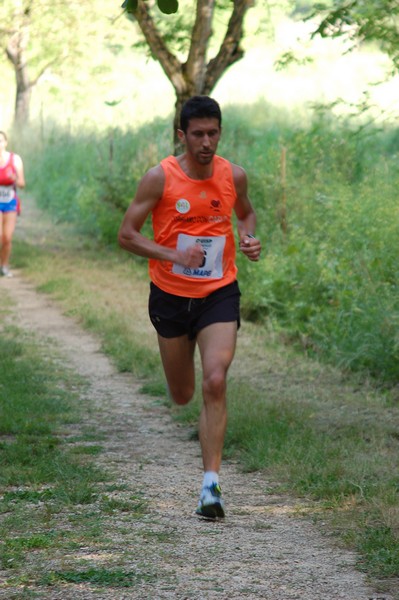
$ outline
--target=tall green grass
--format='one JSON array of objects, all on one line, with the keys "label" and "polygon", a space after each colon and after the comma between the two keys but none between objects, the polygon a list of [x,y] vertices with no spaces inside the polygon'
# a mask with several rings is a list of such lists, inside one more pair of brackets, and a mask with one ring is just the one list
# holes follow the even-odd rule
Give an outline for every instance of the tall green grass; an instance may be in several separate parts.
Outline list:
[{"label": "tall green grass", "polygon": [[[367,110],[357,119],[352,116],[338,118],[332,110],[316,109],[312,118],[277,111],[262,103],[246,108],[230,108],[225,111],[220,153],[245,167],[249,177],[250,195],[258,214],[258,235],[264,244],[263,259],[255,266],[238,255],[240,283],[245,288],[243,315],[255,321],[270,320],[286,340],[298,344],[307,351],[346,369],[361,370],[386,383],[396,383],[399,375],[398,235],[399,231],[397,192],[399,181],[399,132],[393,125],[384,128],[367,119]],[[124,211],[132,199],[137,183],[144,172],[172,150],[170,121],[157,121],[127,132],[67,132],[56,127],[39,152],[27,145],[25,155],[30,186],[39,203],[57,218],[75,222],[81,230],[95,236],[106,245],[115,245],[117,232]],[[283,190],[285,194],[287,233],[282,230]],[[282,147],[286,152],[286,181],[282,182]],[[144,232],[151,233],[147,224]]]}]

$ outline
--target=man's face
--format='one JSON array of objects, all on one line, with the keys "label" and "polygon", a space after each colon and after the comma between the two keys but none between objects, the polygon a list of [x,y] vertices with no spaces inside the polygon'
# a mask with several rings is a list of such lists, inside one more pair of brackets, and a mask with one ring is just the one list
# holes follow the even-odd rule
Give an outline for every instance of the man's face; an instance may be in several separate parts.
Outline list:
[{"label": "man's face", "polygon": [[179,139],[185,144],[187,153],[197,162],[202,165],[210,164],[216,151],[221,134],[221,129],[217,118],[195,118],[190,120],[186,133],[179,129]]}]

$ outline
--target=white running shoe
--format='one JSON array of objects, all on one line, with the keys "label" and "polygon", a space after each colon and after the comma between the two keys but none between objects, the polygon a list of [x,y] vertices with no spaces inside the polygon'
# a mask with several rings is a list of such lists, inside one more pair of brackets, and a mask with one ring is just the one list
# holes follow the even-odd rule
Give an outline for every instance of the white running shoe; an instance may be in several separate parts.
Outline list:
[{"label": "white running shoe", "polygon": [[3,266],[0,268],[0,272],[1,276],[8,277],[13,277],[13,275],[8,268],[9,267]]},{"label": "white running shoe", "polygon": [[223,502],[221,496],[221,489],[218,483],[214,483],[209,487],[204,487],[202,491],[196,514],[207,519],[211,519],[224,518],[225,515]]}]

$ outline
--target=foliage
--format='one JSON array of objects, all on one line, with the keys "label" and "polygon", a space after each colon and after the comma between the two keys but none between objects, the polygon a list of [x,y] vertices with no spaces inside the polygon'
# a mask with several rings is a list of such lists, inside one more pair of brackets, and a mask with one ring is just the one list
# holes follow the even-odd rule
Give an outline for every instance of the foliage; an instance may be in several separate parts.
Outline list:
[{"label": "foliage", "polygon": [[[13,0],[1,4],[0,9],[1,26],[0,33],[1,46],[4,52],[10,39],[18,33],[18,27],[26,27],[29,38],[27,48],[27,59],[32,68],[37,69],[39,73],[56,58],[61,56],[70,51],[82,32],[79,26],[79,19],[84,13],[79,8],[81,4],[75,1],[67,2],[50,3],[45,0],[24,0],[20,2]],[[59,42],[61,35],[63,42],[62,46]]]},{"label": "foliage", "polygon": [[[79,229],[89,233],[106,244],[114,245],[122,214],[127,208],[133,196],[136,185],[144,172],[159,160],[166,153],[171,152],[169,133],[164,124],[155,121],[136,131],[123,132],[115,129],[111,137],[108,133],[101,134],[101,141],[93,131],[82,132],[76,136],[65,130],[54,128],[42,153],[33,152],[29,160],[28,175],[41,207],[49,210],[58,220],[78,223]],[[142,139],[154,140],[143,148]],[[29,140],[26,140],[25,148],[28,156],[29,152]]]},{"label": "foliage", "polygon": [[397,0],[334,0],[333,5],[317,4],[311,14],[311,18],[318,18],[322,14],[322,19],[313,35],[319,34],[323,37],[330,37],[345,36],[354,46],[361,42],[367,41],[379,43],[382,49],[391,57],[395,70],[399,71],[399,5]]},{"label": "foliage", "polygon": [[[258,233],[264,244],[264,258],[255,266],[238,255],[239,278],[246,291],[243,300],[243,315],[257,321],[272,320],[285,338],[311,353],[349,369],[363,370],[387,382],[396,382],[398,378],[399,352],[398,328],[399,310],[397,287],[399,279],[397,253],[398,228],[396,190],[399,184],[398,155],[399,132],[375,125],[365,110],[361,121],[349,115],[338,119],[332,110],[318,108],[311,124],[290,123],[290,117],[259,104],[244,111],[227,109],[224,116],[225,128],[219,151],[247,169],[251,195],[258,214]],[[89,232],[104,243],[114,245],[123,213],[132,199],[136,185],[144,172],[171,151],[168,141],[167,123],[160,120],[128,133],[114,131],[113,162],[109,162],[109,138],[107,134],[83,133],[76,137],[56,129],[43,152],[29,158],[31,180],[39,203],[59,219],[75,221],[81,231]],[[281,230],[282,189],[280,174],[282,145],[286,148],[287,163],[286,202],[287,236]],[[142,139],[154,140],[143,148]],[[150,223],[143,232],[150,235]]]},{"label": "foliage", "polygon": [[[398,275],[396,242],[399,233],[395,192],[398,181],[397,152],[391,153],[389,132],[369,131],[367,135],[355,129],[345,120],[340,127],[322,118],[314,121],[310,131],[293,131],[284,141],[287,147],[289,180],[287,193],[289,233],[286,237],[268,225],[263,230],[272,248],[257,273],[257,284],[253,287],[253,299],[243,308],[254,318],[271,317],[277,320],[292,340],[298,340],[308,352],[328,357],[341,367],[364,370],[379,378],[394,382],[398,379],[399,340],[397,336],[399,313],[397,290]],[[268,206],[266,215],[264,209],[258,210],[261,226],[266,223],[273,207]],[[270,190],[255,179],[264,195],[270,195]],[[248,271],[253,270],[241,261],[240,267]]]},{"label": "foliage", "polygon": [[[157,5],[160,11],[165,14],[169,14],[176,13],[178,9],[179,5],[178,0],[157,0]],[[134,12],[137,8],[138,4],[138,0],[124,0],[122,6],[129,14]]]},{"label": "foliage", "polygon": [[[81,69],[82,59],[92,52],[93,39],[97,38],[96,45],[104,44],[104,25],[105,17],[101,8],[104,0],[87,0],[83,3],[76,0],[60,0],[56,3],[45,0],[13,0],[0,3],[0,64],[5,60],[7,65],[13,68],[15,77],[16,95],[15,121],[17,125],[24,125],[29,121],[30,91],[46,73],[61,74],[66,65]],[[113,30],[107,21],[106,38],[111,43]],[[117,33],[113,32],[116,40]]]},{"label": "foliage", "polygon": [[[194,11],[190,2],[187,2],[190,21],[182,37],[180,31],[183,20],[186,27],[186,20],[180,15],[174,20],[168,16],[166,30],[161,26],[165,21],[162,14],[158,14],[153,5],[143,1],[135,3],[129,0],[131,9],[129,15],[137,24],[153,58],[157,60],[173,87],[176,97],[174,124],[174,143],[176,153],[180,144],[177,133],[179,117],[182,106],[187,99],[198,94],[209,94],[229,67],[241,59],[244,54],[242,43],[244,35],[244,19],[252,4],[247,0],[233,0],[229,3],[225,2],[216,3],[212,0],[197,0]],[[227,15],[226,21],[221,28],[217,24],[219,15]],[[176,47],[186,47],[183,57]],[[214,57],[209,57],[211,47],[215,46]],[[178,31],[178,46],[172,43],[176,35]],[[171,0],[162,0],[162,4],[169,4]]]},{"label": "foliage", "polygon": [[[193,42],[193,30],[196,14],[191,0],[180,0],[179,9],[175,14],[165,14],[153,8],[150,13],[154,23],[169,51],[178,56],[188,56]],[[256,15],[257,28],[246,32],[250,36],[261,36],[266,39],[272,37],[273,24],[277,16],[289,12],[293,4],[291,0],[286,0],[278,2],[264,1],[247,4]],[[205,50],[209,58],[214,57],[223,41],[231,14],[233,1],[229,0],[219,0],[215,5],[215,10],[210,38]],[[141,39],[134,44],[135,48],[145,49],[149,55],[157,58],[143,35],[141,35]],[[135,23],[134,11],[129,18]]]}]

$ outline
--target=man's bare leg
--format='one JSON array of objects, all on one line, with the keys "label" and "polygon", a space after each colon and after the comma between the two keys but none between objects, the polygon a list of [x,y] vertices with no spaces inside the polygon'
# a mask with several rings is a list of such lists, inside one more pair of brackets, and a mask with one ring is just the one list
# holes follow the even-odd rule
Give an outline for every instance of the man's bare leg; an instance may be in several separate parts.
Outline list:
[{"label": "man's bare leg", "polygon": [[201,355],[203,374],[202,390],[203,394],[203,405],[200,418],[200,440],[202,452],[204,471],[210,471],[219,472],[222,458],[223,445],[227,422],[226,387],[226,381],[227,373],[235,352],[237,332],[237,323],[232,321],[227,323],[215,323],[201,330],[198,336],[198,343]]},{"label": "man's bare leg", "polygon": [[[194,355],[196,342],[198,344],[201,357],[203,377],[202,381],[203,403],[200,418],[199,433],[204,469],[204,485],[203,492],[206,486],[205,482],[210,478],[213,482],[218,484],[218,475],[221,463],[227,420],[226,391],[226,381],[227,373],[235,352],[237,333],[237,322],[211,324],[200,331],[196,340],[189,340],[186,335],[175,338],[165,338],[158,335],[158,340],[162,362],[172,399],[178,404],[186,404],[191,400],[195,387],[195,374]],[[201,508],[200,514],[209,518],[223,517],[224,513],[222,499],[218,497],[211,496],[210,505]],[[217,487],[212,493],[218,494],[221,490]]]},{"label": "man's bare leg", "polygon": [[201,355],[203,372],[203,404],[200,419],[200,439],[204,470],[204,477],[200,500],[197,510],[198,515],[211,519],[224,517],[224,510],[219,483],[219,472],[221,464],[224,440],[227,422],[226,385],[227,372],[234,356],[237,332],[237,322],[217,323],[204,328],[197,337]]},{"label": "man's bare leg", "polygon": [[164,338],[158,334],[158,340],[162,362],[170,393],[174,402],[181,405],[187,404],[191,399],[194,393],[195,387],[195,376],[194,355],[196,340],[189,340],[187,335],[171,338]]}]

